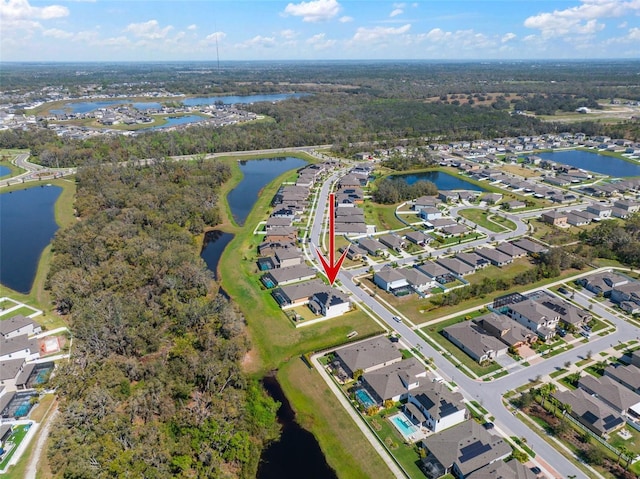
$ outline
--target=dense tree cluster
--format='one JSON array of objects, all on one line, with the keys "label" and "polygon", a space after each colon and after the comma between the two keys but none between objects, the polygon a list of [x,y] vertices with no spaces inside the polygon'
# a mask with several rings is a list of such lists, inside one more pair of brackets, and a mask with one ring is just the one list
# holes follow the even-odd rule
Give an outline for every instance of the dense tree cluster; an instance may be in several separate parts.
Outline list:
[{"label": "dense tree cluster", "polygon": [[95,166],[79,169],[76,208],[80,221],[57,235],[53,243],[54,260],[46,283],[61,312],[70,314],[74,341],[71,362],[59,368],[54,381],[61,399],[60,415],[51,434],[49,453],[51,467],[67,478],[165,477],[254,477],[263,443],[276,433],[275,406],[258,385],[244,376],[239,365],[249,348],[242,316],[222,297],[211,294],[212,278],[200,256],[193,234],[218,223],[216,190],[230,177],[230,167],[218,162],[159,162],[147,167]]},{"label": "dense tree cluster", "polygon": [[429,181],[418,181],[410,185],[403,179],[397,178],[385,178],[378,182],[376,191],[372,194],[375,202],[383,204],[394,204],[412,199],[418,198],[425,195],[436,195],[438,192],[436,185]]},{"label": "dense tree cluster", "polygon": [[602,107],[598,104],[597,100],[591,97],[587,98],[580,98],[573,95],[565,94],[553,94],[549,95],[539,94],[533,95],[526,95],[516,100],[512,100],[514,110],[531,111],[538,115],[555,115],[557,111],[564,112],[572,112],[581,107],[587,107],[593,109],[601,109]]},{"label": "dense tree cluster", "polygon": [[597,227],[589,231],[581,232],[580,239],[589,245],[593,247],[595,256],[611,259],[616,259],[624,263],[635,267],[640,266],[640,214],[631,215],[622,225],[620,222],[608,221],[601,222]]}]

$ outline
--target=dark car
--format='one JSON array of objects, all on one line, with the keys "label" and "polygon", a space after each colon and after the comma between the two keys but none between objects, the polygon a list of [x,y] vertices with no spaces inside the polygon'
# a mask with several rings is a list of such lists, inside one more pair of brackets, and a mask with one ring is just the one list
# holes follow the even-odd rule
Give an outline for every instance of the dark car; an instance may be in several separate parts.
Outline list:
[{"label": "dark car", "polygon": [[495,427],[494,423],[490,422],[487,422],[483,424],[483,427],[488,430],[491,429],[493,429]]},{"label": "dark car", "polygon": [[538,474],[540,474],[542,472],[540,468],[536,466],[530,468],[531,472],[532,472],[537,475]]},{"label": "dark car", "polygon": [[567,333],[567,331],[563,329],[561,329],[558,331],[558,335],[561,337],[565,337]]},{"label": "dark car", "polygon": [[557,290],[561,293],[566,295],[569,294],[569,290],[565,289],[567,288],[561,287]]}]

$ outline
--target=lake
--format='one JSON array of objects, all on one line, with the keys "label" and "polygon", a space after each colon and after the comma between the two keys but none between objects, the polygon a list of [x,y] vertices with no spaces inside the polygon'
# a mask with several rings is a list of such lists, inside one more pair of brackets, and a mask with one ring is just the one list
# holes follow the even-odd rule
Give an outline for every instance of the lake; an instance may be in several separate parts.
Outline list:
[{"label": "lake", "polygon": [[11,173],[11,169],[5,166],[0,166],[0,177],[2,177],[10,174]]},{"label": "lake", "polygon": [[0,283],[20,293],[29,294],[37,269],[39,259],[42,252],[51,241],[58,228],[54,215],[54,205],[63,188],[56,186],[48,187],[34,187],[23,190],[0,194],[0,263]]},{"label": "lake", "polygon": [[561,163],[586,170],[614,177],[619,177],[640,176],[640,164],[633,163],[617,158],[598,154],[593,152],[578,150],[569,150],[565,151],[549,152],[537,154],[540,158],[551,161]]},{"label": "lake", "polygon": [[185,124],[194,123],[207,119],[207,118],[197,115],[185,115],[187,116],[171,117],[166,118],[168,122],[162,125],[145,128],[140,129],[140,131],[145,130],[157,130]]},{"label": "lake", "polygon": [[274,158],[239,161],[239,167],[243,174],[243,178],[237,186],[226,196],[233,216],[238,225],[243,225],[248,215],[251,211],[263,188],[273,180],[285,172],[305,166],[306,162],[302,159],[291,157]]},{"label": "lake", "polygon": [[461,178],[439,171],[428,171],[419,173],[399,175],[393,175],[391,179],[402,179],[409,185],[411,185],[418,181],[429,181],[435,184],[438,190],[463,190],[484,191],[484,189]]},{"label": "lake", "polygon": [[218,279],[217,267],[221,256],[228,243],[233,239],[234,235],[217,230],[213,230],[206,233],[204,239],[203,248],[201,252],[201,256],[204,260],[208,268],[213,274],[215,279]]},{"label": "lake", "polygon": [[295,420],[295,414],[287,400],[276,378],[272,376],[268,376],[263,379],[263,385],[271,397],[282,404],[277,413],[278,421],[282,427],[281,435],[278,441],[272,443],[263,451],[258,468],[257,479],[298,479],[302,477],[306,479],[337,479],[336,473],[328,464],[313,434],[300,427]]},{"label": "lake", "polygon": [[[182,99],[180,98],[171,98],[167,101],[181,103],[186,106],[211,105],[221,101],[224,104],[247,104],[267,101],[272,102],[285,100],[291,98],[298,98],[309,94],[304,93],[289,93],[285,94],[273,94],[238,96],[218,96],[191,98]],[[159,109],[162,105],[158,102],[142,102],[144,101],[133,102],[129,99],[123,98],[119,99],[79,102],[70,102],[66,103],[60,108],[50,110],[52,114],[79,113],[87,113],[102,108],[111,107],[115,105],[131,105],[138,110]]]}]

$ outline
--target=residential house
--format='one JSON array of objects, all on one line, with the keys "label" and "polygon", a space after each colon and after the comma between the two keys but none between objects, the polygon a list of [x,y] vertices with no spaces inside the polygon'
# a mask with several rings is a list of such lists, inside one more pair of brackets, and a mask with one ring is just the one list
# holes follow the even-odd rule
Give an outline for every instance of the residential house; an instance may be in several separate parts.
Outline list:
[{"label": "residential house", "polygon": [[40,333],[42,331],[40,326],[31,319],[21,315],[17,315],[7,319],[0,320],[0,338],[8,338],[25,334],[29,336]]},{"label": "residential house", "polygon": [[570,415],[587,428],[599,436],[604,437],[624,426],[625,422],[621,415],[608,406],[603,402],[581,389],[577,389],[572,391],[556,391],[552,396],[562,404],[566,404],[570,405],[571,409]]},{"label": "residential house", "polygon": [[520,209],[526,207],[526,203],[518,200],[512,200],[505,203],[503,204],[507,205],[508,209],[513,210]]},{"label": "residential house", "polygon": [[266,232],[265,239],[266,242],[296,242],[298,232],[297,228],[283,226],[285,227],[275,227],[270,230]]},{"label": "residential house", "polygon": [[407,287],[409,283],[403,274],[399,270],[387,265],[381,269],[374,273],[373,280],[376,285],[386,291],[391,292],[394,290]]},{"label": "residential house", "polygon": [[634,392],[608,376],[604,376],[597,378],[588,374],[579,379],[578,386],[590,394],[595,396],[617,412],[624,416],[628,415],[636,417],[640,417],[640,395]]},{"label": "residential house", "polygon": [[409,392],[419,387],[422,378],[426,378],[427,374],[425,367],[414,357],[362,374],[361,381],[364,386],[378,405],[382,405],[387,399],[396,402],[407,399]]},{"label": "residential house", "polygon": [[413,209],[416,211],[420,211],[425,208],[434,207],[441,203],[441,202],[437,197],[433,196],[422,196],[422,197],[415,199],[413,203]]},{"label": "residential house", "polygon": [[512,452],[511,447],[499,436],[493,435],[484,429],[480,424],[473,420],[467,420],[455,426],[436,434],[431,435],[422,441],[422,446],[428,451],[428,455],[422,461],[422,467],[428,478],[436,478],[448,473],[459,479],[467,478],[476,471],[486,466],[509,456]]},{"label": "residential house", "polygon": [[440,190],[438,193],[438,199],[446,203],[457,202],[459,198],[459,194],[458,193],[454,191]]},{"label": "residential house", "polygon": [[545,294],[537,300],[544,306],[556,312],[559,316],[559,322],[564,327],[572,326],[578,328],[587,323],[592,319],[592,314],[587,311],[576,306],[562,299],[550,294]]},{"label": "residential house", "polygon": [[581,215],[575,213],[578,213],[575,211],[571,211],[567,213],[567,223],[574,226],[583,226],[588,224],[592,221],[591,220]]},{"label": "residential house", "polygon": [[25,334],[16,336],[0,338],[0,361],[11,359],[20,359],[22,358],[28,361],[36,359],[40,356],[38,341],[37,339],[31,339]]},{"label": "residential house", "polygon": [[487,193],[482,197],[482,201],[483,200],[489,204],[495,204],[499,202],[503,197],[503,195],[498,193]]},{"label": "residential house", "polygon": [[525,344],[531,344],[537,340],[537,335],[512,319],[505,315],[492,312],[473,319],[473,322],[486,333],[498,339],[510,347],[517,348]]},{"label": "residential house", "polygon": [[475,272],[475,267],[472,266],[465,262],[454,257],[452,258],[440,258],[435,262],[451,271],[458,276],[461,277]]},{"label": "residential house", "polygon": [[605,297],[610,297],[613,289],[630,282],[630,278],[613,271],[606,271],[604,272],[577,279],[576,283],[595,294],[601,294]]},{"label": "residential house", "polygon": [[416,266],[417,269],[428,276],[436,281],[441,284],[445,284],[451,280],[452,276],[450,271],[439,264],[432,261],[425,261],[424,263]]},{"label": "residential house", "polygon": [[475,250],[477,254],[487,259],[492,265],[500,267],[509,264],[513,262],[513,258],[506,254],[502,252],[495,249],[487,248],[479,248]]},{"label": "residential house", "polygon": [[640,311],[640,282],[636,281],[631,281],[627,283],[611,288],[610,300],[616,303],[625,311],[630,314],[634,314]]},{"label": "residential house", "polygon": [[601,203],[595,203],[588,205],[586,211],[591,213],[595,215],[597,219],[607,219],[611,217],[612,211],[612,207],[608,205],[605,205]]},{"label": "residential house", "polygon": [[368,253],[372,256],[377,256],[384,255],[388,254],[387,248],[378,241],[374,239],[368,238],[359,238],[358,241],[358,245]]},{"label": "residential house", "polygon": [[407,402],[404,407],[405,414],[416,422],[428,428],[436,433],[461,423],[466,420],[466,408],[464,404],[462,394],[450,391],[446,384],[441,382],[422,383],[418,388],[409,391]]},{"label": "residential house", "polygon": [[490,264],[489,260],[473,252],[465,252],[461,253],[458,253],[453,257],[468,264],[476,270],[484,268]]},{"label": "residential house", "polygon": [[506,354],[508,348],[505,343],[488,334],[480,327],[476,324],[470,321],[466,321],[443,328],[442,334],[450,341],[458,347],[473,359],[479,363],[495,359],[497,357]]},{"label": "residential house", "polygon": [[388,337],[382,336],[367,340],[340,348],[335,351],[335,356],[340,362],[344,370],[352,377],[354,372],[360,371],[364,374],[401,361],[403,356],[396,346]]},{"label": "residential house", "polygon": [[276,286],[282,286],[296,282],[308,280],[316,277],[317,272],[318,271],[304,264],[271,270],[261,277],[263,284],[269,288]]},{"label": "residential house", "polygon": [[560,315],[555,311],[534,300],[528,300],[508,305],[507,315],[535,333],[544,340],[552,338],[555,334],[556,328],[560,319]]},{"label": "residential house", "polygon": [[468,232],[470,230],[466,226],[459,224],[454,224],[445,226],[440,229],[441,233],[447,236],[460,236]]},{"label": "residential house", "polygon": [[541,217],[541,221],[556,226],[566,226],[567,222],[567,213],[563,212],[560,212],[556,210],[546,212],[542,213]]},{"label": "residential house", "polygon": [[512,459],[509,461],[505,462],[501,460],[495,462],[475,471],[466,477],[466,479],[536,479],[537,475],[532,472],[527,466],[516,459]]},{"label": "residential house", "polygon": [[394,234],[384,234],[377,239],[384,245],[396,251],[400,251],[404,248],[405,244],[404,240],[400,237]]},{"label": "residential house", "polygon": [[[365,257],[366,257],[367,253],[364,249],[358,246],[357,244],[351,243],[348,250],[347,254],[347,258],[351,260],[356,261],[360,260]],[[344,253],[345,247],[339,248],[340,253]]]},{"label": "residential house", "polygon": [[522,257],[527,255],[527,251],[518,247],[511,243],[507,242],[503,242],[496,247],[496,250],[501,252],[509,256],[514,259]]},{"label": "residential house", "polygon": [[619,365],[615,366],[611,365],[607,366],[604,371],[604,376],[610,377],[631,390],[637,393],[640,393],[640,367],[631,364],[629,365]]},{"label": "residential house", "polygon": [[274,251],[273,262],[277,268],[284,268],[298,265],[302,265],[303,260],[302,256],[300,252],[291,248],[279,248]]},{"label": "residential house", "polygon": [[271,216],[266,220],[265,230],[268,232],[278,228],[285,227],[291,227],[293,223],[293,218],[289,217],[281,217],[283,216],[275,217]]},{"label": "residential house", "polygon": [[438,285],[436,281],[431,278],[420,271],[416,268],[403,268],[398,271],[407,281],[410,286],[415,290],[419,292],[423,292],[427,290],[435,287]]},{"label": "residential house", "polygon": [[342,292],[334,288],[329,288],[324,290],[315,292],[309,302],[309,307],[315,314],[330,318],[336,317],[345,314],[351,310],[351,304],[349,298]]},{"label": "residential house", "polygon": [[640,367],[640,351],[637,350],[631,353],[631,364],[636,366],[639,367]]},{"label": "residential house", "polygon": [[425,221],[425,224],[430,228],[437,230],[441,229],[448,226],[456,225],[458,223],[450,217],[444,217],[442,218]]},{"label": "residential house", "polygon": [[26,364],[25,357],[20,358],[0,360],[0,388],[4,387],[8,391],[14,391],[16,388],[16,379],[24,369]]},{"label": "residential house", "polygon": [[442,212],[438,208],[434,207],[425,207],[419,210],[419,215],[421,219],[429,221],[431,220],[438,219],[442,218]]},{"label": "residential house", "polygon": [[429,244],[433,239],[432,237],[420,231],[412,231],[405,234],[405,239],[419,246],[423,247]]},{"label": "residential house", "polygon": [[261,256],[269,256],[275,254],[276,249],[290,249],[297,250],[295,241],[263,241],[258,247],[258,254]]},{"label": "residential house", "polygon": [[527,238],[523,238],[510,242],[515,246],[524,250],[531,254],[536,254],[541,253],[547,251],[547,248]]},{"label": "residential house", "polygon": [[282,309],[286,309],[307,304],[308,304],[311,298],[318,292],[327,290],[329,288],[325,283],[317,279],[281,287],[273,290],[272,295]]},{"label": "residential house", "polygon": [[621,199],[614,202],[613,206],[620,209],[625,211],[630,214],[633,213],[637,213],[640,209],[640,203],[633,201],[625,199]]}]

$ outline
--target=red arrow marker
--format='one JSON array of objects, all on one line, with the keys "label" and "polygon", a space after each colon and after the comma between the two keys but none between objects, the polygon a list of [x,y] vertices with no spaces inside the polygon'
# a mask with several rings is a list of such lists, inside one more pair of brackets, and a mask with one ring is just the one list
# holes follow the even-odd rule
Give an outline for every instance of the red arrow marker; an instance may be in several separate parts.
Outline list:
[{"label": "red arrow marker", "polygon": [[316,248],[316,252],[328,279],[332,286],[335,280],[349,249],[348,246],[335,264],[335,214],[334,216],[335,202],[334,195],[332,192],[329,196],[329,220],[330,224],[329,239],[329,261],[326,260],[318,248]]}]

